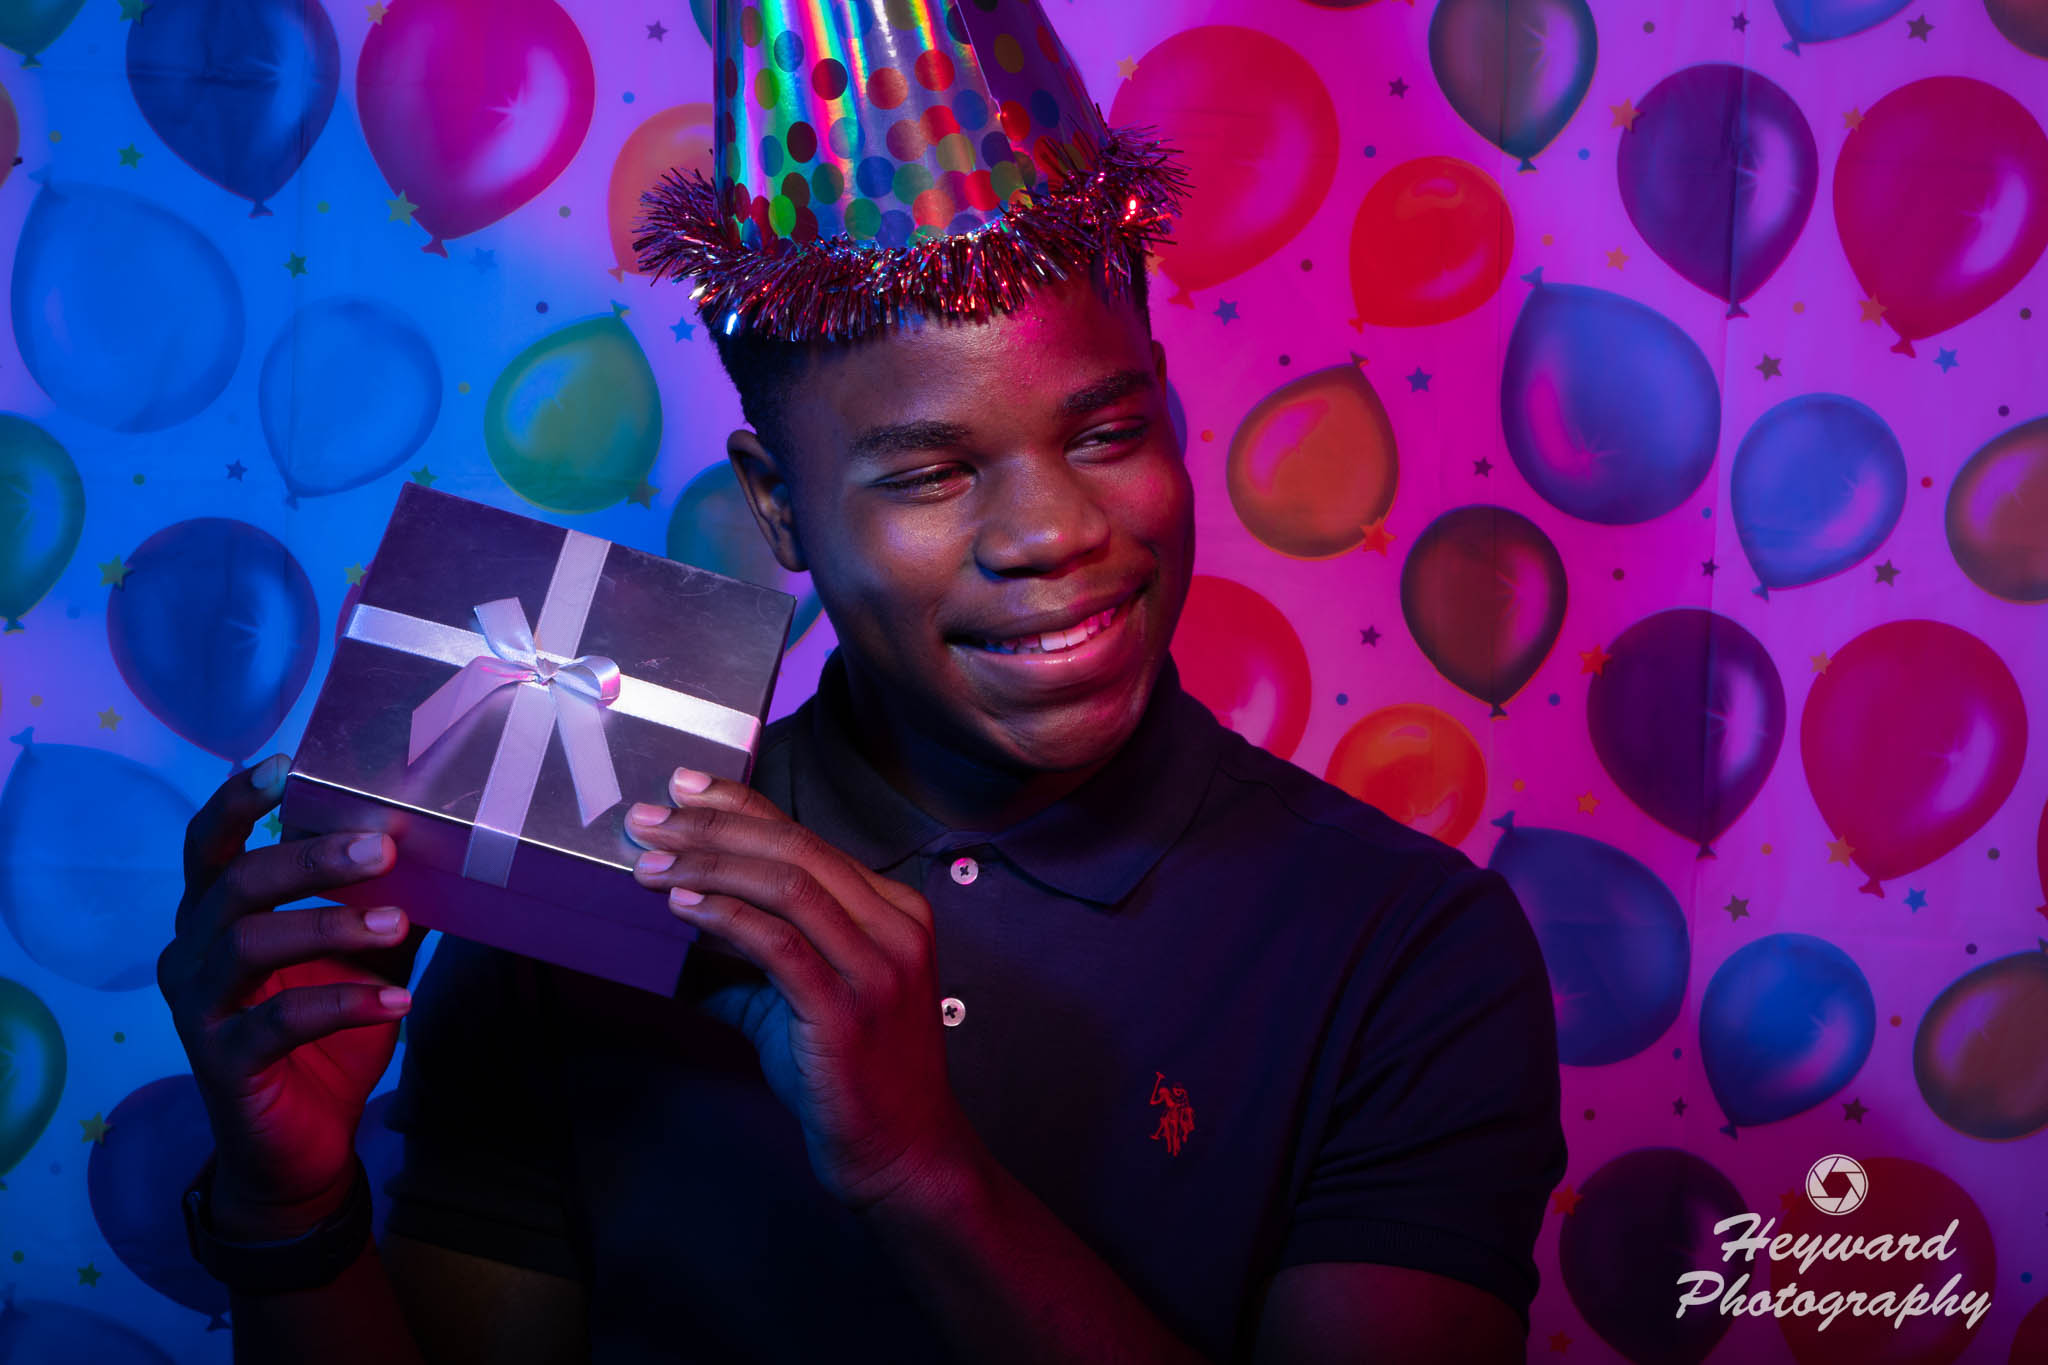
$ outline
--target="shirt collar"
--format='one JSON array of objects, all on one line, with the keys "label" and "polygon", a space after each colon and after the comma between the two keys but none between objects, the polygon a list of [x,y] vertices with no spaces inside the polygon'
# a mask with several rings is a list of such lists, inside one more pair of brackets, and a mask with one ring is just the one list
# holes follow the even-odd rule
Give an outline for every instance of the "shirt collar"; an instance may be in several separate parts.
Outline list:
[{"label": "shirt collar", "polygon": [[[987,842],[1031,877],[1071,896],[1114,909],[1185,831],[1206,794],[1225,730],[1204,704],[1183,689],[1173,658],[1167,655],[1138,726],[1107,764],[1066,797],[1001,831],[973,834],[973,841]],[[792,755],[793,816],[878,872],[930,846],[962,841],[956,832],[918,807],[875,771],[853,743],[843,659],[837,646],[827,658]]]}]

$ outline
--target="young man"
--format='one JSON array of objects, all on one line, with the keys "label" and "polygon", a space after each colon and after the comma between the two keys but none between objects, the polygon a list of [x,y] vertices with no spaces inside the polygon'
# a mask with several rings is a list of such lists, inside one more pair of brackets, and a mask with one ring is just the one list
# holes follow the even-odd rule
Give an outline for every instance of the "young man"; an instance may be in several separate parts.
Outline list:
[{"label": "young man", "polygon": [[[1193,491],[1166,406],[1166,357],[1115,271],[1074,270],[977,317],[930,310],[842,340],[787,340],[757,311],[723,348],[752,422],[727,445],[758,522],[785,567],[809,571],[839,638],[814,697],[767,729],[751,786],[677,773],[672,806],[634,809],[640,880],[705,932],[671,1001],[449,937],[421,979],[393,1121],[407,1139],[383,1246],[357,1242],[337,1276],[234,1296],[237,1359],[444,1361],[1508,1361],[1522,1358],[1537,1230],[1565,1160],[1549,988],[1535,938],[1502,879],[1236,736],[1181,688],[1168,649],[1194,563]],[[339,836],[237,854],[282,779],[274,763],[229,781],[193,824],[186,905],[159,974],[209,1103],[219,1148],[207,1226],[230,1244],[329,1236],[355,1186],[348,1141],[394,1045],[398,1008],[378,1004],[378,986],[405,980],[418,938],[399,916],[270,907],[387,869],[388,840]]]}]

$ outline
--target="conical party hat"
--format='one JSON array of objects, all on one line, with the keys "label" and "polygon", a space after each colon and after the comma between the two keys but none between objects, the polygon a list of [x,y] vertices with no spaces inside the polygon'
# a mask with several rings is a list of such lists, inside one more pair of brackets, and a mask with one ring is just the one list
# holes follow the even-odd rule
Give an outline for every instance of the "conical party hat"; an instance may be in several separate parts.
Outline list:
[{"label": "conical party hat", "polygon": [[693,296],[708,323],[729,334],[745,330],[787,341],[848,339],[913,312],[981,317],[1016,306],[1035,285],[1094,269],[1118,289],[1128,285],[1128,251],[1162,242],[1184,186],[1168,150],[1136,131],[1108,129],[1036,0],[716,0],[713,53],[715,179],[673,171],[647,198],[636,252],[646,274],[695,279]]}]

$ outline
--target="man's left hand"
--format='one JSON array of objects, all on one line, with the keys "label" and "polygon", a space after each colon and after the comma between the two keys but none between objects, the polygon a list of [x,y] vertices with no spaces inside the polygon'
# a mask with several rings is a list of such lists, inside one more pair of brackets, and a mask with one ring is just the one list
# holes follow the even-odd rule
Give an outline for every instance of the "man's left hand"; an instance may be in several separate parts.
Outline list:
[{"label": "man's left hand", "polygon": [[626,831],[646,849],[634,874],[642,885],[670,893],[670,910],[766,973],[768,982],[721,987],[700,1007],[742,1032],[755,1045],[769,1087],[802,1122],[814,1173],[839,1201],[857,1210],[950,1177],[970,1161],[977,1140],[948,1083],[937,985],[932,908],[917,891],[875,873],[821,837],[792,821],[763,795],[740,783],[679,769],[669,791],[677,807],[633,806]]}]

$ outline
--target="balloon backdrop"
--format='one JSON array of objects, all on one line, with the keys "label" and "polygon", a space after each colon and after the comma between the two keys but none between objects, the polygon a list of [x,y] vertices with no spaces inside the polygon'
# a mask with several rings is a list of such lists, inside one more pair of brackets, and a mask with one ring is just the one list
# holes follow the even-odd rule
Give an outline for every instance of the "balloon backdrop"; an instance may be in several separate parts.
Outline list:
[{"label": "balloon backdrop", "polygon": [[1758,592],[1819,582],[1859,563],[1881,546],[1897,524],[1906,500],[1907,470],[1903,449],[1886,422],[1868,406],[1843,394],[1815,393],[1787,399],[1758,418],[1736,452],[1731,479],[1731,499],[1742,548],[1760,580]]},{"label": "balloon backdrop", "polygon": [[1715,1224],[1748,1208],[1735,1186],[1710,1163],[1689,1151],[1667,1147],[1631,1150],[1607,1162],[1580,1184],[1571,1214],[1562,1221],[1558,1241],[1559,1269],[1571,1301],[1589,1327],[1634,1365],[1699,1365],[1715,1347],[1734,1320],[1711,1310],[1673,1314],[1680,1275],[1720,1264],[1720,1244],[1726,1234],[1714,1232]]},{"label": "balloon backdrop", "polygon": [[1394,167],[1366,193],[1352,227],[1348,257],[1358,320],[1382,326],[1427,326],[1467,314],[1496,295],[1514,249],[1514,222],[1502,190],[1484,171],[1451,156],[1421,157]]},{"label": "balloon backdrop", "polygon": [[209,4],[157,2],[149,6],[148,21],[128,25],[126,51],[128,84],[143,115],[166,144],[201,175],[253,204],[251,217],[270,214],[264,203],[296,172],[326,124],[339,85],[340,60],[337,36],[324,8],[306,0],[210,0]]},{"label": "balloon backdrop", "polygon": [[1782,683],[1768,652],[1754,636],[1729,618],[1696,608],[1679,608],[1645,618],[1617,637],[1588,687],[1586,714],[1593,750],[1610,778],[1646,815],[1700,846],[1701,857],[1712,855],[1711,845],[1750,804],[1769,776],[1785,733],[1786,705]]},{"label": "balloon backdrop", "polygon": [[1357,548],[1371,526],[1389,514],[1397,485],[1399,465],[1394,432],[1379,394],[1354,365],[1337,365],[1309,373],[1272,391],[1249,411],[1233,436],[1226,466],[1226,485],[1232,505],[1245,529],[1271,549],[1300,558],[1324,558]]},{"label": "balloon backdrop", "polygon": [[1959,567],[1980,589],[2010,601],[2028,603],[2048,602],[2048,516],[2041,510],[2048,505],[2048,417],[2041,417],[1999,434],[1972,455],[1956,475],[1947,500],[1945,521],[1949,546]]},{"label": "balloon backdrop", "polygon": [[1228,25],[1206,25],[1180,31],[1142,56],[1132,76],[1118,88],[1109,117],[1114,125],[1150,125],[1180,151],[1192,187],[1185,211],[1175,224],[1172,242],[1157,249],[1163,270],[1184,292],[1204,289],[1236,276],[1274,253],[1301,229],[1320,206],[1334,178],[1338,153],[1337,111],[1316,69],[1291,47],[1266,32]]},{"label": "balloon backdrop", "polygon": [[1429,22],[1429,62],[1448,101],[1462,119],[1488,141],[1521,160],[1520,170],[1535,170],[1532,158],[1555,138],[1577,110],[1591,84],[1598,48],[1593,14],[1585,0],[1440,0]]},{"label": "balloon backdrop", "polygon": [[2016,1333],[2006,1365],[2024,1365],[2048,1358],[2048,1296],[2037,1300],[2022,1320]]},{"label": "balloon backdrop", "polygon": [[2048,1035],[2048,953],[2037,950],[2016,953],[1987,963],[1960,977],[1938,996],[1922,1019],[1914,1040],[1914,1073],[1929,1109],[1953,1128],[1973,1138],[1996,1142],[2028,1136],[2048,1125],[2048,1052],[2040,1044]]},{"label": "balloon backdrop", "polygon": [[627,273],[639,274],[633,243],[643,211],[642,196],[657,185],[671,169],[683,174],[693,170],[713,177],[713,109],[708,103],[692,102],[667,108],[644,121],[624,140],[613,166],[607,193],[608,222],[611,246],[616,262],[610,273],[617,280]]},{"label": "balloon backdrop", "polygon": [[39,66],[38,54],[63,33],[83,7],[85,0],[12,0],[0,8],[0,43],[24,55],[24,67]]},{"label": "balloon backdrop", "polygon": [[11,1285],[0,1307],[0,1365],[144,1365],[175,1365],[174,1359],[137,1332],[100,1313],[60,1302],[14,1297]]},{"label": "balloon backdrop", "polygon": [[542,192],[566,168],[585,138],[594,107],[596,77],[580,28],[554,0],[407,0],[391,7],[365,38],[357,70],[356,95],[364,136],[388,185],[412,208],[402,210],[431,235],[424,249],[446,256],[443,238],[463,236],[498,220]]},{"label": "balloon backdrop", "polygon": [[49,591],[70,561],[83,527],[85,504],[83,488],[77,468],[64,448],[38,425],[16,416],[0,414],[0,528],[7,533],[0,540],[0,615],[9,631],[23,628],[19,619]]},{"label": "balloon backdrop", "polygon": [[180,1206],[180,1195],[216,1146],[207,1111],[193,1076],[183,1073],[151,1081],[130,1092],[107,1114],[105,1136],[91,1145],[86,1182],[94,1219],[107,1243],[123,1264],[148,1286],[176,1302],[219,1321],[229,1306],[227,1288],[196,1263],[188,1246]]},{"label": "balloon backdrop", "polygon": [[1853,35],[1872,27],[1904,9],[1911,0],[1775,0],[1776,7],[1792,40],[1784,46],[1796,54],[1800,43],[1827,41]]},{"label": "balloon backdrop", "polygon": [[[182,876],[183,832],[197,807],[155,771],[128,758],[85,747],[33,742],[32,733],[15,736],[22,748],[0,793],[0,918],[21,950],[35,963],[77,985],[104,991],[127,991],[154,986],[157,954],[170,937]],[[110,840],[104,833],[108,810],[120,810],[121,837]]]},{"label": "balloon backdrop", "polygon": [[1231,580],[1195,573],[1170,650],[1184,688],[1244,738],[1284,759],[1292,756],[1305,730],[1310,700],[1309,660],[1298,636],[1285,615],[1257,591]]},{"label": "balloon backdrop", "polygon": [[[1942,75],[1911,82],[1887,94],[1864,113],[1843,144],[1833,180],[1834,212],[1842,246],[1859,283],[1883,310],[1882,322],[1900,335],[1895,350],[1913,356],[1912,342],[1944,331],[1974,316],[2006,293],[2030,271],[2048,245],[2048,136],[2025,106],[2000,88],[1966,76]],[[1968,157],[1949,155],[1951,146],[1969,146]]]},{"label": "balloon backdrop", "polygon": [[[293,499],[328,494],[363,485],[405,464],[428,438],[439,412],[442,378],[431,345],[401,310],[375,299],[344,296],[319,300],[302,307],[279,332],[262,365],[258,394],[265,440]],[[350,384],[326,382],[337,373],[349,373]],[[362,393],[376,394],[376,402],[365,405]]]},{"label": "balloon backdrop", "polygon": [[311,583],[290,550],[267,533],[244,522],[208,516],[176,523],[150,537],[127,558],[125,575],[107,596],[107,637],[114,662],[134,695],[164,724],[207,751],[237,762],[248,757],[273,733],[297,699],[311,670],[318,645],[318,610]]},{"label": "balloon backdrop", "polygon": [[1663,79],[1643,100],[1619,145],[1617,168],[1623,204],[1632,222],[1658,256],[1685,278],[1729,305],[1729,317],[1746,315],[1740,304],[1779,268],[1798,239],[1812,205],[1818,181],[1818,157],[1812,132],[1792,97],[1767,78],[1737,65],[1710,63],[1685,68]]},{"label": "balloon backdrop", "polygon": [[786,647],[793,647],[819,616],[823,607],[806,574],[784,570],[756,525],[730,461],[721,459],[703,470],[684,489],[668,524],[665,553],[672,559],[793,595],[798,600],[786,637]]},{"label": "balloon backdrop", "polygon": [[1774,933],[1743,945],[1716,969],[1701,999],[1699,1009],[1700,1046],[1708,1081],[1729,1123],[1727,1130],[1772,1122],[1804,1112],[1830,1097],[1856,1075],[1871,1051],[1875,1032],[1875,1003],[1869,983],[1856,963],[1840,947],[1803,933]]},{"label": "balloon backdrop", "polygon": [[1566,831],[1518,826],[1511,813],[1496,822],[1505,828],[1488,865],[1508,880],[1536,932],[1543,951],[1557,1013],[1560,1062],[1568,1066],[1600,1066],[1632,1057],[1659,1040],[1676,1018],[1687,986],[1691,956],[1686,919],[1676,897],[1643,863],[1608,843]]},{"label": "balloon backdrop", "polygon": [[1610,525],[1646,522],[1673,510],[1700,488],[1712,465],[1720,427],[1720,395],[1713,370],[1697,342],[1661,314],[1622,295],[1584,286],[1539,284],[1528,296],[1509,340],[1502,367],[1500,398],[1505,441],[1516,466],[1539,495],[1556,508],[1583,520]]},{"label": "balloon backdrop", "polygon": [[19,159],[17,155],[20,147],[20,128],[18,112],[13,101],[4,88],[0,86],[0,184],[4,182]]},{"label": "balloon backdrop", "polygon": [[65,1085],[68,1058],[59,1022],[41,999],[19,982],[0,977],[0,1177],[16,1166],[42,1135],[56,1111]]},{"label": "balloon backdrop", "polygon": [[1487,785],[1485,763],[1476,741],[1455,719],[1434,708],[1414,703],[1403,703],[1379,709],[1355,722],[1339,739],[1326,766],[1325,779],[1404,824],[1453,845],[1462,842],[1476,824],[1483,807]]},{"label": "balloon backdrop", "polygon": [[1919,619],[1890,622],[1865,631],[1835,652],[1810,690],[1801,720],[1801,751],[1808,785],[1827,825],[1847,846],[1848,856],[1870,876],[1863,890],[1882,895],[1879,882],[1920,868],[1956,847],[1984,824],[2014,790],[2027,750],[2028,716],[2019,685],[2000,656],[1970,633],[1945,622]]},{"label": "balloon backdrop", "polygon": [[241,290],[222,252],[186,219],[132,192],[49,180],[39,191],[21,228],[11,282],[11,318],[23,363],[42,390],[66,412],[118,432],[154,431],[180,423],[209,405],[224,389],[239,359],[245,326]]},{"label": "balloon backdrop", "polygon": [[1525,685],[1553,648],[1563,622],[1568,592],[1563,562],[1555,546],[1531,520],[1503,507],[1476,505],[1449,510],[1430,524],[1416,541],[1401,571],[1401,614],[1419,647],[1441,674],[1460,689],[1492,705],[1494,715],[1505,715],[1503,704]]},{"label": "balloon backdrop", "polygon": [[527,346],[502,370],[489,395],[483,424],[490,461],[509,488],[531,503],[547,510],[576,513],[597,511],[631,496],[650,472],[661,440],[662,418],[659,395],[652,369],[634,336],[616,316],[608,315],[564,326]]}]

